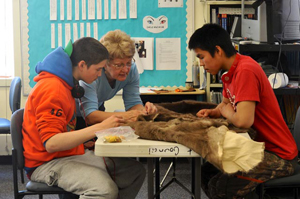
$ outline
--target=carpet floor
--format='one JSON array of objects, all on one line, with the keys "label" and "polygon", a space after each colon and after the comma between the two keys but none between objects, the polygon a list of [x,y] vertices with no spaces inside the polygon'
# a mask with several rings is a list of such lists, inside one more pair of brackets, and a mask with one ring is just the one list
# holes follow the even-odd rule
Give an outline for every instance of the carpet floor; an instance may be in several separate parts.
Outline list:
[{"label": "carpet floor", "polygon": [[[14,198],[13,194],[12,165],[10,164],[0,164],[0,199],[12,199]],[[190,190],[191,184],[191,166],[187,158],[179,158],[177,160],[175,176],[177,180]],[[191,197],[189,193],[176,183],[172,182],[160,195],[160,199],[190,199]],[[270,190],[267,194],[272,197],[267,198],[288,199],[292,199],[292,190],[288,189],[277,189],[275,190]],[[160,172],[161,178],[162,180],[165,174],[168,169],[172,159],[168,158],[162,158],[160,165]],[[147,175],[145,181],[136,199],[148,199],[147,192]],[[171,169],[164,182],[163,185],[165,185],[173,179],[173,169]],[[45,195],[43,199],[58,199],[58,195]],[[24,199],[33,199],[38,198],[38,196],[25,196]],[[202,191],[201,195],[201,199],[209,199]],[[146,160],[141,160],[141,161],[147,170]],[[24,185],[20,184],[21,187],[24,187]]]}]

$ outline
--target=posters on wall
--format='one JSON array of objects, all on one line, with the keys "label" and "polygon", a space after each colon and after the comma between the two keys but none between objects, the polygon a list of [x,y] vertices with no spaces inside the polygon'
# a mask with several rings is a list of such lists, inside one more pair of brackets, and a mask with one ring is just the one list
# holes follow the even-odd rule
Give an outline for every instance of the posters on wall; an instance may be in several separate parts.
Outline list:
[{"label": "posters on wall", "polygon": [[[25,94],[30,92],[31,88],[36,84],[33,80],[36,75],[35,70],[35,65],[54,49],[60,46],[64,47],[70,38],[74,41],[82,37],[88,36],[100,39],[103,35],[109,31],[117,29],[124,31],[132,37],[139,38],[145,38],[144,43],[137,54],[141,62],[145,62],[145,67],[141,69],[140,78],[140,86],[179,86],[184,84],[191,76],[191,66],[193,57],[193,53],[187,49],[187,40],[191,34],[193,21],[191,14],[194,8],[191,0],[185,0],[182,8],[159,8],[157,0],[150,1],[144,0],[117,0],[113,2],[109,0],[50,0],[46,1],[34,0],[22,0],[21,3],[22,35],[22,58],[24,86]],[[168,53],[163,50],[156,52],[157,44],[162,43],[158,39],[167,39],[170,38],[180,38],[174,40],[176,48],[181,52],[177,53]],[[143,28],[143,18],[149,15],[160,22],[159,26],[148,27],[148,30]],[[161,57],[174,56],[163,63]],[[116,14],[116,19],[113,19],[111,13],[112,9]],[[147,38],[151,38],[149,42]],[[166,77],[166,70],[168,74]]]}]

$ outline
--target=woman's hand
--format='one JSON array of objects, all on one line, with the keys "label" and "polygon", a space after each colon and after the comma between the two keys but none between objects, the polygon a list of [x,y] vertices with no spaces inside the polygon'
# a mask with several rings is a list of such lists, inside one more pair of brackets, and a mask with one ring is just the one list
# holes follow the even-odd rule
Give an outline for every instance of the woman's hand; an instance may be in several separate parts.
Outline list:
[{"label": "woman's hand", "polygon": [[145,107],[145,109],[147,114],[152,114],[157,112],[157,108],[154,104],[150,102],[146,102]]},{"label": "woman's hand", "polygon": [[138,116],[141,115],[145,115],[145,111],[141,110],[129,110],[131,111],[127,111],[122,114],[124,115],[122,115],[126,123],[127,122],[132,122],[136,121]]}]

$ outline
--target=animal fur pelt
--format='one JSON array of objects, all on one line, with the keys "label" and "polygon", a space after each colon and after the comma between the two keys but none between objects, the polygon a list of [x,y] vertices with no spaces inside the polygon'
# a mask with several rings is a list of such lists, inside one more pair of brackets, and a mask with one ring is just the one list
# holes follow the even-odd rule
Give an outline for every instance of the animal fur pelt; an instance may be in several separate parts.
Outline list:
[{"label": "animal fur pelt", "polygon": [[[185,100],[180,102],[155,104],[158,110],[157,114],[153,114],[144,116],[139,116],[137,122],[132,122],[127,124],[134,129],[136,134],[145,139],[156,140],[160,140],[179,143],[188,147],[213,164],[222,171],[226,173],[233,173],[239,171],[247,172],[259,163],[263,158],[263,153],[264,147],[263,143],[258,143],[244,137],[236,133],[248,132],[253,139],[256,133],[251,129],[243,129],[237,128],[230,124],[226,119],[222,118],[215,119],[209,118],[198,118],[195,113],[204,108],[213,108],[217,105],[210,103]],[[237,154],[233,158],[231,151],[234,150],[238,153],[237,149],[250,154]],[[224,140],[232,140],[226,142],[232,142],[237,135],[238,139],[233,144],[229,143],[224,144]],[[247,151],[245,147],[250,147],[256,147],[255,152]],[[252,158],[252,164],[250,160],[245,166],[245,158]],[[231,161],[231,158],[236,159]]]}]

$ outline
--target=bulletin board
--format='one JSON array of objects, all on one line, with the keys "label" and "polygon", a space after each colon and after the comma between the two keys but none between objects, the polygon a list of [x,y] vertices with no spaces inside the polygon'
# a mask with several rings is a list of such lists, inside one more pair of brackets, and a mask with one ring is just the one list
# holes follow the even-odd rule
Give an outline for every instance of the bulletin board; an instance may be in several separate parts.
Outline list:
[{"label": "bulletin board", "polygon": [[[59,46],[65,47],[66,43],[69,39],[76,40],[75,37],[88,36],[100,39],[106,32],[117,29],[124,31],[132,37],[153,38],[154,43],[153,50],[153,70],[145,70],[140,75],[140,87],[175,87],[184,86],[185,81],[192,81],[192,65],[194,57],[193,52],[187,48],[187,44],[190,37],[194,30],[194,0],[183,0],[183,7],[166,7],[162,8],[158,6],[158,0],[57,0],[20,0],[21,14],[21,41],[24,94],[28,94],[36,83],[32,80],[36,75],[35,68],[36,64],[52,51]],[[175,70],[157,70],[156,65],[156,42],[160,39],[167,39],[169,38],[180,39],[180,68]],[[159,33],[152,33],[143,28],[143,20],[145,16],[151,16],[156,19],[164,15],[168,20],[168,27],[163,31]],[[120,15],[118,11],[121,2],[126,4],[126,10],[125,17]],[[132,2],[136,3],[137,16],[132,18],[130,11],[132,9]],[[111,8],[112,4],[116,5],[116,18],[113,16]],[[89,3],[94,5],[94,11],[90,11]],[[93,12],[94,19],[90,19],[89,12]],[[86,16],[82,15],[82,9],[86,9]],[[56,16],[53,16],[53,9],[57,11]],[[75,9],[80,11],[75,15]],[[84,31],[79,29],[84,26]],[[107,10],[110,11],[107,17]],[[53,1],[55,6],[53,8]]]}]

